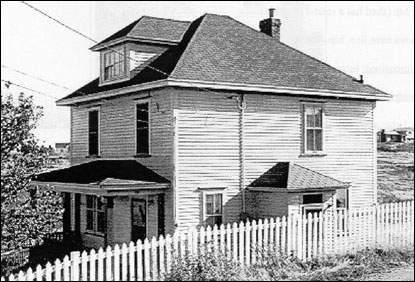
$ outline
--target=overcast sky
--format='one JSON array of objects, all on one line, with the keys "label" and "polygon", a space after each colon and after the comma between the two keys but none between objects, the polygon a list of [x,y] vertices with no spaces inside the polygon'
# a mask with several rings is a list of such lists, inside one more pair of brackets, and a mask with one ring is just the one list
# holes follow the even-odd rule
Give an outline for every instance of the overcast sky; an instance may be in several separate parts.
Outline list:
[{"label": "overcast sky", "polygon": [[[272,7],[276,8],[276,16],[282,20],[281,40],[286,43],[335,67],[353,76],[364,75],[365,82],[394,95],[394,99],[389,102],[379,102],[376,111],[376,128],[392,128],[400,126],[414,126],[414,2],[286,2],[282,1],[256,2],[243,1],[225,2],[144,2],[140,1],[94,2],[46,2],[28,1],[33,5],[99,41],[144,15],[191,21],[205,13],[212,13],[228,15],[258,30],[258,22],[268,16],[268,8]],[[1,64],[44,79],[75,90],[99,75],[98,54],[89,50],[93,43],[66,29],[18,2],[1,1]],[[36,103],[44,106],[44,116],[36,133],[39,138],[47,144],[58,142],[69,142],[70,125],[68,108],[56,106],[53,98],[34,93]],[[1,72],[2,79],[10,80],[59,98],[69,94],[69,90],[49,85],[3,68]],[[22,90],[12,85],[7,91],[18,93]]]}]

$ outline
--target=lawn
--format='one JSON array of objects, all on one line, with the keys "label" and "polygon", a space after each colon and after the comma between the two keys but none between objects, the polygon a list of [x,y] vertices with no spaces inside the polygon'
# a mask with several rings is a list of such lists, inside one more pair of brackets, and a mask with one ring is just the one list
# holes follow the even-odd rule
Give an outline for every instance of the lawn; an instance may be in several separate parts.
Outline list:
[{"label": "lawn", "polygon": [[380,143],[382,144],[378,144],[378,202],[382,203],[414,199],[414,144]]}]

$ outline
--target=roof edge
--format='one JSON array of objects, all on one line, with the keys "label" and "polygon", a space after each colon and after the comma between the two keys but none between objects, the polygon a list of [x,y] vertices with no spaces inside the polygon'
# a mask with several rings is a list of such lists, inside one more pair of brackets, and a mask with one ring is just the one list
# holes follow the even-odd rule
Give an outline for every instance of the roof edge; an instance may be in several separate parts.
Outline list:
[{"label": "roof edge", "polygon": [[63,98],[56,101],[56,105],[61,106],[67,106],[78,103],[126,94],[136,91],[148,90],[163,87],[171,86],[189,88],[194,88],[205,89],[207,92],[209,89],[216,90],[232,90],[252,92],[267,93],[301,96],[314,95],[324,97],[345,98],[378,101],[389,101],[393,96],[389,94],[384,95],[358,92],[349,92],[334,90],[313,89],[289,87],[280,87],[269,85],[243,84],[237,83],[191,80],[181,79],[167,78],[167,79],[151,82],[100,92],[89,94],[85,96],[70,98],[69,99]]}]

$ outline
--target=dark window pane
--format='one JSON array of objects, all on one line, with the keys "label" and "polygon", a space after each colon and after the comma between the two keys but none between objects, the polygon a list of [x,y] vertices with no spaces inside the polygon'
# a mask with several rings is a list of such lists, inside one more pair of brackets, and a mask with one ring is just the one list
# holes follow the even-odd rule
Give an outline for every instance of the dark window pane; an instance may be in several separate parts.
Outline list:
[{"label": "dark window pane", "polygon": [[206,195],[206,214],[209,215],[214,214],[214,195]]},{"label": "dark window pane", "polygon": [[216,194],[215,197],[215,208],[214,213],[217,214],[222,214],[222,194]]},{"label": "dark window pane", "polygon": [[322,126],[322,108],[315,108],[315,127],[317,127],[321,128]]},{"label": "dark window pane", "polygon": [[137,104],[137,121],[147,121],[149,120],[148,115],[148,103],[144,103],[142,104]]},{"label": "dark window pane", "polygon": [[92,209],[94,206],[93,201],[94,203],[94,197],[90,195],[87,195],[86,198],[87,207],[88,209]]},{"label": "dark window pane", "polygon": [[219,227],[222,223],[222,216],[208,216],[206,219],[206,224],[212,226],[216,225],[215,224]]},{"label": "dark window pane", "polygon": [[104,233],[105,231],[106,222],[105,221],[105,213],[103,212],[97,212],[97,231],[100,232]]},{"label": "dark window pane", "polygon": [[87,210],[87,225],[86,229],[89,230],[93,230],[93,211],[91,210]]},{"label": "dark window pane", "polygon": [[148,154],[149,152],[149,132],[148,128],[143,128],[141,129],[137,129],[137,153]]},{"label": "dark window pane", "polygon": [[306,135],[307,141],[306,139],[307,146],[307,150],[310,151],[314,151],[314,130],[310,129],[308,129],[306,133]]},{"label": "dark window pane", "polygon": [[322,203],[323,201],[322,194],[311,194],[307,195],[303,195],[303,204],[309,204],[318,203]]},{"label": "dark window pane", "polygon": [[98,125],[99,123],[98,118],[99,116],[98,111],[94,110],[89,112],[88,128],[89,130],[89,155],[98,155]]},{"label": "dark window pane", "polygon": [[320,151],[322,151],[322,130],[318,129],[316,130],[315,131],[315,150]]},{"label": "dark window pane", "polygon": [[96,198],[96,204],[97,202],[96,207],[96,209],[99,210],[103,210],[103,204],[101,200],[102,199]]}]

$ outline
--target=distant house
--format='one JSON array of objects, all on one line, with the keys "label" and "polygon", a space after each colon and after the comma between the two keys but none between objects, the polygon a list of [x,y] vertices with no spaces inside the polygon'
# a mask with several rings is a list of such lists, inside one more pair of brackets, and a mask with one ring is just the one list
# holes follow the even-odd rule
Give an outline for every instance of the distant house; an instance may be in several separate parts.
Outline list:
[{"label": "distant house", "polygon": [[376,204],[376,138],[374,129],[374,109],[378,100],[389,100],[391,96],[281,42],[280,37],[281,20],[274,18],[272,9],[269,17],[260,22],[260,32],[228,16],[206,14],[191,22],[144,16],[91,48],[100,54],[100,76],[56,103],[71,108],[71,167],[38,175],[33,183],[37,185],[47,185],[64,194],[64,231],[80,233],[84,246],[97,247],[130,241],[200,226],[234,222],[246,217],[261,218],[320,211],[330,212],[337,207],[361,207]]},{"label": "distant house", "polygon": [[377,132],[378,139],[378,142],[395,142],[399,143],[412,142],[414,141],[414,135],[413,128],[406,127],[408,128],[400,128],[392,130],[387,130],[383,129]]},{"label": "distant house", "polygon": [[70,147],[70,143],[55,143],[55,154],[59,156],[65,157],[69,156]]},{"label": "distant house", "polygon": [[414,128],[412,127],[402,127],[404,128],[399,128],[395,129],[395,131],[405,136],[405,141],[408,142],[414,142]]}]

